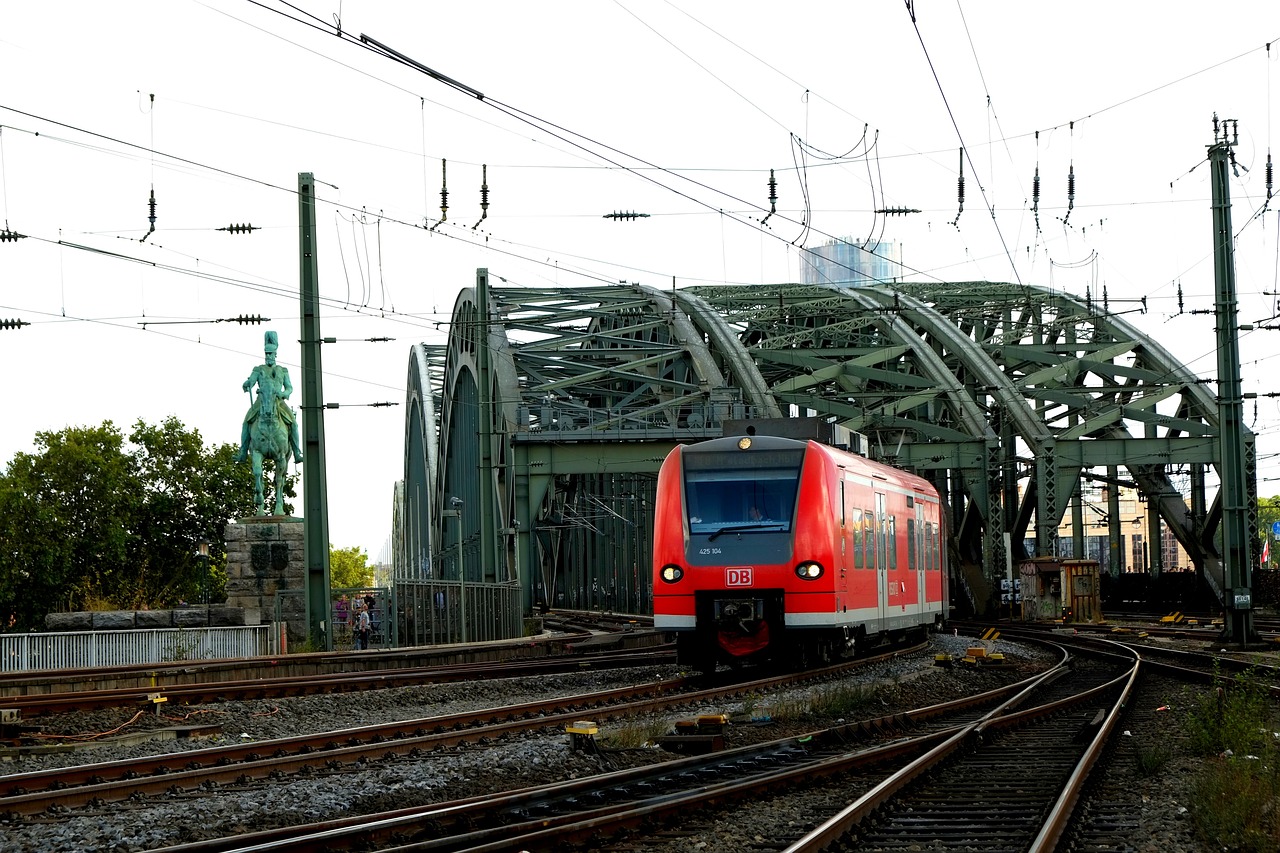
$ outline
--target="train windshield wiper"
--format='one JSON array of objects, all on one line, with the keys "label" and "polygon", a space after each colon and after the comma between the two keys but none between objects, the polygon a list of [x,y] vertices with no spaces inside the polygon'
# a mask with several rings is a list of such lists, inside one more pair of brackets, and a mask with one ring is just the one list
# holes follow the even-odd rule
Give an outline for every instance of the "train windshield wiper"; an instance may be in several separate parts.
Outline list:
[{"label": "train windshield wiper", "polygon": [[732,525],[721,528],[713,533],[708,537],[708,541],[713,541],[722,534],[736,532],[761,529],[766,528],[775,528],[783,526],[783,522],[764,522],[740,525]]}]

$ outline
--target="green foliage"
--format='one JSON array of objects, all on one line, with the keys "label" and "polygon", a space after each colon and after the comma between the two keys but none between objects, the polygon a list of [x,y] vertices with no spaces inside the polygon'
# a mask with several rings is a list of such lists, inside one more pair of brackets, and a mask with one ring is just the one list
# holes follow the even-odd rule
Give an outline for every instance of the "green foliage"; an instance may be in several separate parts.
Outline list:
[{"label": "green foliage", "polygon": [[[1259,533],[1265,538],[1271,536],[1272,525],[1280,519],[1280,496],[1275,496],[1268,498],[1258,497],[1258,516],[1257,520]],[[1280,567],[1280,548],[1275,547],[1278,543],[1273,543],[1273,547],[1269,562],[1264,568],[1273,568]],[[1259,547],[1259,555],[1262,547]]]},{"label": "green foliage", "polygon": [[1213,755],[1229,750],[1237,754],[1255,754],[1275,748],[1269,726],[1271,708],[1266,685],[1259,682],[1262,674],[1251,668],[1229,679],[1219,675],[1217,688],[1211,691],[1202,692],[1189,697],[1190,709],[1184,723],[1189,739],[1188,743],[1191,749],[1200,755]]},{"label": "green foliage", "polygon": [[357,546],[337,550],[330,543],[330,587],[336,589],[362,588],[372,586],[374,577],[373,567],[368,564],[367,554]]},{"label": "green foliage", "polygon": [[[228,520],[253,513],[250,467],[233,465],[234,445],[206,448],[198,431],[188,430],[174,417],[155,427],[138,421],[128,441],[110,420],[98,427],[73,427],[36,434],[36,452],[16,454],[0,478],[0,618],[14,613],[18,628],[39,627],[46,612],[108,607],[126,609],[164,606],[180,600],[220,600],[226,572],[221,533]],[[210,542],[210,557],[207,565],[197,555],[197,541]]]},{"label": "green foliage", "polygon": [[1135,756],[1135,765],[1139,775],[1146,777],[1156,776],[1164,766],[1172,757],[1172,749],[1163,743],[1139,748]]},{"label": "green foliage", "polygon": [[1206,761],[1197,774],[1193,789],[1196,806],[1192,811],[1197,833],[1212,849],[1232,850],[1241,853],[1270,853],[1280,849],[1280,812],[1276,809],[1280,800],[1280,771],[1274,761],[1236,755],[1230,758],[1216,758]]},{"label": "green foliage", "polygon": [[1275,734],[1276,721],[1267,685],[1259,679],[1261,674],[1251,669],[1230,679],[1223,679],[1219,688],[1191,698],[1190,710],[1184,722],[1191,748],[1209,757],[1196,774],[1193,816],[1199,836],[1214,847],[1248,852],[1280,850],[1280,751]]},{"label": "green foliage", "polygon": [[864,710],[873,703],[875,697],[873,688],[860,685],[838,685],[832,688],[815,691],[811,699],[811,712],[816,715],[837,718],[843,717],[847,718]]}]

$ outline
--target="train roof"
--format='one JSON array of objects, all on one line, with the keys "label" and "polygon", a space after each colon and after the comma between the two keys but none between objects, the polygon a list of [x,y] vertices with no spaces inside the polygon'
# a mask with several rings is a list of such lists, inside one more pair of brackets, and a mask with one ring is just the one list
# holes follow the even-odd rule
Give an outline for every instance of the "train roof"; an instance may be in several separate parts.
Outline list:
[{"label": "train roof", "polygon": [[740,441],[745,438],[750,440],[750,448],[758,450],[807,449],[811,452],[818,452],[842,468],[871,477],[879,478],[903,488],[921,490],[931,494],[936,493],[935,487],[924,478],[906,471],[833,446],[810,439],[805,440],[766,435],[736,435],[702,441],[696,444],[683,446],[683,452],[719,452],[741,449]]}]

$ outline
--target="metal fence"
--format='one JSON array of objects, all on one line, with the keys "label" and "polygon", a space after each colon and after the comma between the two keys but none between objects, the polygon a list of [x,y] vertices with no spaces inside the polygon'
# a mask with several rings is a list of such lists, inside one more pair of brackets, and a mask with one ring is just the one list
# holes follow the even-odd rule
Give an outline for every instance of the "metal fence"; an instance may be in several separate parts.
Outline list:
[{"label": "metal fence", "polygon": [[395,586],[401,629],[401,643],[408,645],[424,645],[508,639],[521,636],[523,632],[522,592],[518,583],[495,584],[467,582],[464,587],[459,581],[432,580],[414,581],[398,580]]},{"label": "metal fence", "polygon": [[395,619],[388,619],[388,614],[395,612],[394,589],[382,587],[338,588],[331,590],[330,611],[329,617],[332,628],[332,644],[334,650],[353,650],[356,645],[356,627],[360,605],[367,605],[370,618],[369,648],[393,648],[398,645],[397,626]]},{"label": "metal fence", "polygon": [[69,668],[89,668],[196,660],[249,657],[276,653],[272,625],[250,626],[149,629],[111,631],[34,633],[0,635],[0,672],[6,673]]}]

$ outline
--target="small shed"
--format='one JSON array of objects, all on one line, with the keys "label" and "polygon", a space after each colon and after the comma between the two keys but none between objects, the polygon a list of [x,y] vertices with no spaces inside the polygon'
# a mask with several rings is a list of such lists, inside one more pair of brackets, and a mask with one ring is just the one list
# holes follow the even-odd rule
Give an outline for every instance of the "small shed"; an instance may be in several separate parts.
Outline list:
[{"label": "small shed", "polygon": [[1019,575],[1022,603],[1022,617],[1024,621],[1055,621],[1060,619],[1065,622],[1090,623],[1101,621],[1102,615],[1100,596],[1099,563],[1095,560],[1052,557],[1035,557],[1019,563]]}]

